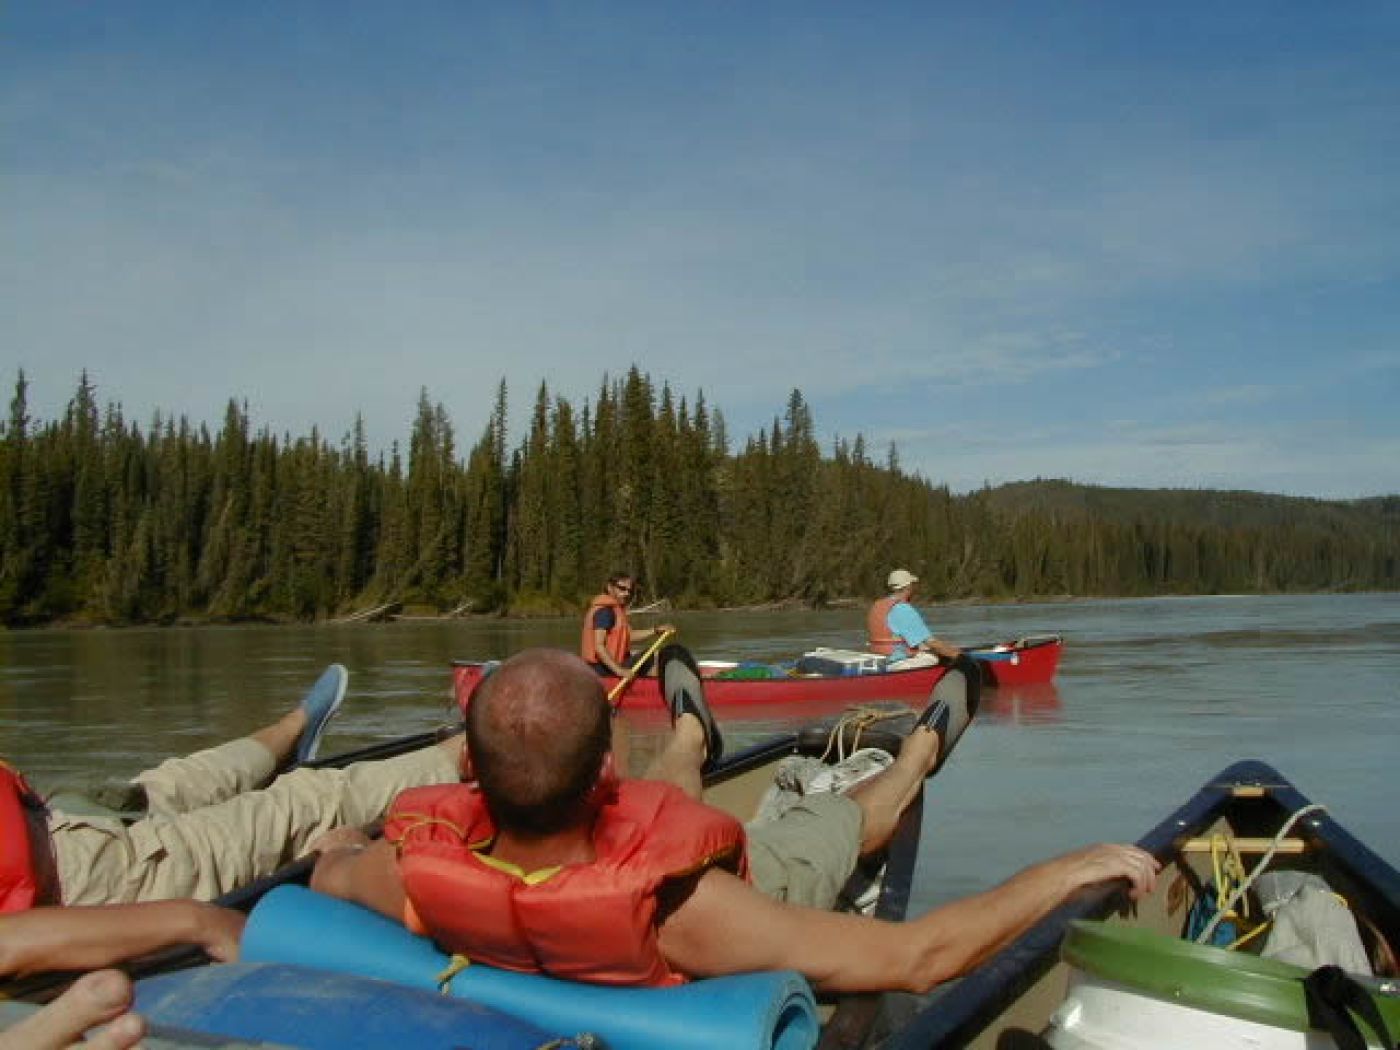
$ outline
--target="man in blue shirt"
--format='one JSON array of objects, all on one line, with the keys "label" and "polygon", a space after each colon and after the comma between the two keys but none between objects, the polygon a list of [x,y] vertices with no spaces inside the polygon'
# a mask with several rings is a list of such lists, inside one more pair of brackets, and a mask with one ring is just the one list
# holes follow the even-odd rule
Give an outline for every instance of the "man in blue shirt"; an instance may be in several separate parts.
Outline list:
[{"label": "man in blue shirt", "polygon": [[961,655],[961,648],[937,639],[910,600],[919,578],[903,568],[891,572],[887,579],[889,594],[872,605],[867,618],[868,647],[871,651],[888,655],[890,663],[908,667],[937,662],[939,657],[951,661]]}]

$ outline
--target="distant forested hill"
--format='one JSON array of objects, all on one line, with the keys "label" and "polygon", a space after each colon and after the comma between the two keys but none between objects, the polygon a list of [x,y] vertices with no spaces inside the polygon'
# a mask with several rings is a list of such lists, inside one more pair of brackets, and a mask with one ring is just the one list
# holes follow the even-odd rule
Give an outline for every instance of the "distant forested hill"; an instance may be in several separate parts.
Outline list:
[{"label": "distant forested hill", "polygon": [[[1013,530],[1060,538],[1046,546],[1039,561],[1042,567],[1057,561],[1071,575],[1071,593],[1200,593],[1390,589],[1400,580],[1400,497],[1388,496],[1351,501],[1331,501],[1243,491],[1111,488],[1080,485],[1060,480],[1038,480],[1005,485],[980,493],[998,518],[1014,523]],[[1104,566],[1102,547],[1117,550],[1116,568]],[[1025,578],[1041,578],[1032,564]],[[1071,564],[1085,574],[1075,578]]]},{"label": "distant forested hill", "polygon": [[991,490],[992,501],[999,510],[1015,514],[1031,512],[1054,514],[1066,519],[1130,521],[1144,514],[1223,527],[1263,527],[1305,524],[1340,527],[1400,521],[1400,496],[1387,496],[1351,501],[1330,501],[1237,490],[1111,488],[1075,484],[1064,480],[1036,480],[1003,485]]},{"label": "distant forested hill", "polygon": [[770,426],[736,444],[702,392],[688,399],[634,368],[623,378],[603,378],[595,395],[577,407],[540,385],[514,445],[507,441],[507,388],[500,384],[488,425],[463,452],[446,409],[421,395],[408,448],[371,453],[360,421],[336,442],[319,433],[280,436],[252,423],[246,405],[231,400],[218,430],[160,413],[144,427],[126,419],[119,404],[100,405],[85,375],[60,420],[33,420],[22,372],[0,433],[0,624],[108,623],[323,618],[390,603],[446,612],[560,612],[577,608],[615,568],[638,573],[646,596],[692,607],[796,600],[814,604],[879,593],[888,570],[900,564],[921,575],[929,599],[1400,589],[1400,495],[1340,503],[1243,492],[1112,489],[1036,480],[956,496],[934,481],[902,471],[893,447],[877,462],[861,434],[820,449],[806,400],[795,389]]}]

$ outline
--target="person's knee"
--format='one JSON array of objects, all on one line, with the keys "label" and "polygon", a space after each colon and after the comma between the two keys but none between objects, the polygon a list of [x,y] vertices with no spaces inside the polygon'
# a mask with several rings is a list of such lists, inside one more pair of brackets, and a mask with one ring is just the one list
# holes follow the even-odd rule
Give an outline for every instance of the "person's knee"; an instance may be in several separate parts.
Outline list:
[{"label": "person's knee", "polygon": [[818,791],[808,796],[772,822],[750,828],[750,869],[755,888],[780,901],[829,910],[856,865],[864,817],[859,806],[848,796]]}]

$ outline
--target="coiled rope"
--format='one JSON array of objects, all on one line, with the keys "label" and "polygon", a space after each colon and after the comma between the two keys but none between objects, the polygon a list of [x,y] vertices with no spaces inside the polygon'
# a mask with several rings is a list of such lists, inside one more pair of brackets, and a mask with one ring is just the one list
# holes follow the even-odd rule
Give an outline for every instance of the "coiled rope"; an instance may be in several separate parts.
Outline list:
[{"label": "coiled rope", "polygon": [[[1311,803],[1294,812],[1284,823],[1274,837],[1270,845],[1253,869],[1218,908],[1215,915],[1195,939],[1195,943],[1202,944],[1207,942],[1217,927],[1233,910],[1235,906],[1264,871],[1295,824],[1305,816],[1318,812],[1325,812],[1326,807],[1318,803]],[[1236,942],[1236,946],[1250,938],[1246,937]]]}]

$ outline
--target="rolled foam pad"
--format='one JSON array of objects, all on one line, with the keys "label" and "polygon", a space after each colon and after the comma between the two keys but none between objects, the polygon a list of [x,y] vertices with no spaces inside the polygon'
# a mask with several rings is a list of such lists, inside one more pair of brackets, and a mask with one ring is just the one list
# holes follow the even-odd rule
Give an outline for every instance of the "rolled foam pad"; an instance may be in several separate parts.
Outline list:
[{"label": "rolled foam pad", "polygon": [[[614,988],[516,973],[474,962],[451,979],[450,994],[529,1021],[550,1031],[598,1034],[611,1050],[713,1050],[718,1047],[746,1050],[808,1050],[818,1042],[819,1024],[810,987],[800,975],[787,971],[714,978],[666,988]],[[293,963],[328,971],[371,977],[432,991],[451,959],[428,939],[411,934],[401,924],[353,904],[291,885],[269,892],[251,913],[239,952],[243,960]]]},{"label": "rolled foam pad", "polygon": [[[383,981],[287,964],[241,962],[236,964],[203,966],[137,982],[135,1009],[154,1024],[236,1038],[316,1050],[342,1050],[348,1046],[369,1050],[449,1050],[469,1045],[474,1050],[533,1050],[553,1042],[554,1036],[545,1030],[495,1009]],[[559,1046],[576,1046],[567,1040]]]}]

